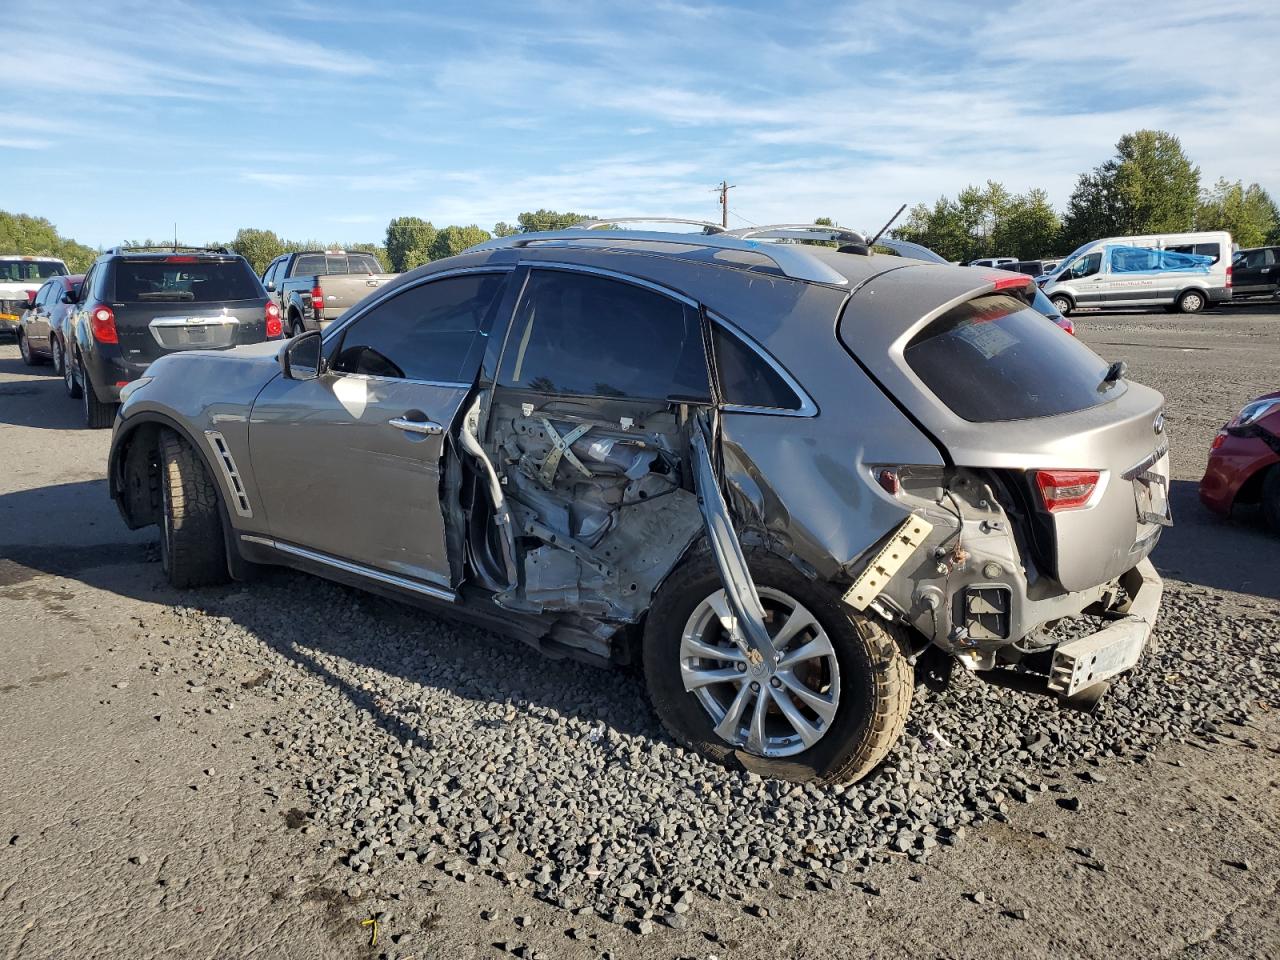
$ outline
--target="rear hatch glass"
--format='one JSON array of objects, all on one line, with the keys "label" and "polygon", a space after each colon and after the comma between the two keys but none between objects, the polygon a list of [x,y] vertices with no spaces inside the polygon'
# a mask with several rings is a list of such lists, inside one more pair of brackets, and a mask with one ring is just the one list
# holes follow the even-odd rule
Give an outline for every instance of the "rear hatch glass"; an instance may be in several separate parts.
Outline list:
[{"label": "rear hatch glass", "polygon": [[375,274],[382,272],[381,266],[373,256],[368,254],[332,254],[320,255],[316,254],[299,257],[294,270],[294,275]]},{"label": "rear hatch glass", "polygon": [[1016,297],[995,293],[967,301],[935,320],[909,342],[903,354],[910,368],[938,398],[958,416],[970,422],[996,422],[1048,417],[1082,410],[1111,401],[1127,389],[1123,381],[1105,382],[1109,364]]},{"label": "rear hatch glass", "polygon": [[118,260],[115,265],[114,301],[121,303],[212,303],[260,299],[264,296],[257,279],[246,261],[240,259],[223,261],[199,260],[181,262],[154,260]]}]

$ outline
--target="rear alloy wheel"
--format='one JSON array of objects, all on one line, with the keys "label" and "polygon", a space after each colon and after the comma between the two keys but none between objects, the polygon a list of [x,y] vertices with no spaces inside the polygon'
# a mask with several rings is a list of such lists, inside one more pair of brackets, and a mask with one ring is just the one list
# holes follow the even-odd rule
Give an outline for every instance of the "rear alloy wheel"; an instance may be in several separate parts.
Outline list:
[{"label": "rear alloy wheel", "polygon": [[766,616],[765,625],[781,654],[778,667],[757,678],[749,671],[747,659],[731,637],[732,614],[717,569],[707,556],[697,557],[671,576],[650,610],[644,636],[644,670],[652,701],[665,727],[683,744],[723,764],[744,767],[762,776],[799,781],[854,781],[866,775],[883,759],[901,736],[912,695],[912,672],[894,637],[879,623],[861,617],[842,603],[838,591],[826,584],[814,583],[776,556],[760,553],[747,556]]},{"label": "rear alloy wheel", "polygon": [[1263,481],[1261,496],[1261,505],[1264,518],[1272,532],[1280,536],[1280,464],[1271,466]]},{"label": "rear alloy wheel", "polygon": [[1067,297],[1058,296],[1050,299],[1055,309],[1064,317],[1069,316],[1074,306],[1073,302]]},{"label": "rear alloy wheel", "polygon": [[159,458],[161,504],[161,558],[163,571],[171,585],[179,589],[224,583],[229,579],[221,523],[218,489],[201,456],[181,437],[169,429],[161,434]]},{"label": "rear alloy wheel", "polygon": [[57,376],[64,376],[63,369],[63,353],[60,341],[55,334],[51,334],[50,341],[50,349],[51,361],[54,371]]},{"label": "rear alloy wheel", "polygon": [[1200,312],[1204,309],[1206,302],[1204,295],[1197,291],[1187,291],[1181,295],[1177,302],[1177,307],[1179,311],[1185,314],[1192,314]]},{"label": "rear alloy wheel", "polygon": [[20,328],[17,333],[17,338],[21,357],[24,363],[29,366],[34,366],[38,364],[39,360],[33,353],[27,338]]},{"label": "rear alloy wheel", "polygon": [[305,332],[305,327],[301,319],[297,314],[291,316],[289,332],[289,337],[296,337]]},{"label": "rear alloy wheel", "polygon": [[114,420],[117,405],[113,403],[104,403],[98,400],[88,373],[81,358],[78,364],[83,416],[85,426],[90,429],[100,429],[110,427]]},{"label": "rear alloy wheel", "polygon": [[68,397],[75,399],[79,399],[81,395],[81,388],[77,377],[78,362],[76,358],[64,355],[62,366],[62,371],[65,391]]}]

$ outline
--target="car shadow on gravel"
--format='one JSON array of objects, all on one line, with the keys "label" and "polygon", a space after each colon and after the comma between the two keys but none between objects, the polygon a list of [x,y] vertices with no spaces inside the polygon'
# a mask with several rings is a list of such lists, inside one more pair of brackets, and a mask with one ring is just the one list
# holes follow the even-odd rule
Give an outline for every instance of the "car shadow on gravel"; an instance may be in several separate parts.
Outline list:
[{"label": "car shadow on gravel", "polygon": [[1268,532],[1256,510],[1238,508],[1230,519],[1224,519],[1211,512],[1199,502],[1197,482],[1176,479],[1171,485],[1170,496],[1175,525],[1165,530],[1152,558],[1161,575],[1212,589],[1226,590],[1271,599],[1280,599],[1280,538]]},{"label": "car shadow on gravel", "polygon": [[46,364],[31,367],[24,364],[20,359],[2,358],[0,362],[0,376],[13,377],[0,382],[0,424],[48,430],[84,429],[79,402],[66,396],[62,380],[54,375],[52,365]]},{"label": "car shadow on gravel", "polygon": [[[430,741],[430,719],[349,681],[325,663],[335,657],[419,687],[446,687],[461,698],[478,703],[523,703],[592,725],[603,722],[620,734],[666,739],[633,672],[592,667],[566,660],[552,660],[515,639],[427,610],[283,568],[265,568],[253,582],[186,591],[173,590],[163,578],[154,528],[129,532],[99,479],[0,494],[0,586],[18,587],[44,574],[73,579],[95,588],[150,603],[189,608],[210,617],[225,618],[299,668],[323,680],[402,743]],[[49,514],[64,520],[51,526],[38,519]]]}]

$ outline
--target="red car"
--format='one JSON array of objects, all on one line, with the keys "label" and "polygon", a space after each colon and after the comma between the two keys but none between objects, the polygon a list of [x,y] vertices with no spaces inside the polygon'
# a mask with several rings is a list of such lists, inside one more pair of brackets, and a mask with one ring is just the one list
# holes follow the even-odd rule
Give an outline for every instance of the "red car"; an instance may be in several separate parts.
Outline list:
[{"label": "red car", "polygon": [[1215,512],[1226,516],[1237,503],[1260,504],[1266,521],[1273,531],[1280,533],[1280,391],[1263,396],[1245,405],[1238,415],[1219,431],[1213,442],[1205,474],[1201,481],[1199,491],[1202,502]]}]

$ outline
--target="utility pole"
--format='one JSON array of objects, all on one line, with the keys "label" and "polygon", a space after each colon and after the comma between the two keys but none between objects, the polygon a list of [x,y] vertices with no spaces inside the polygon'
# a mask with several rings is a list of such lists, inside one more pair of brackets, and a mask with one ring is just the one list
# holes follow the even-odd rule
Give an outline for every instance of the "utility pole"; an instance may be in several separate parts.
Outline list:
[{"label": "utility pole", "polygon": [[719,199],[722,210],[722,227],[727,230],[728,228],[728,191],[736,186],[728,184],[726,180],[722,180],[721,184],[714,188],[719,194]]}]

